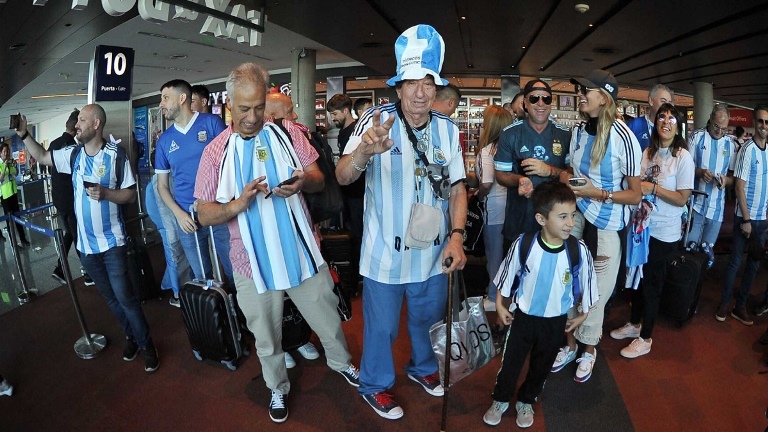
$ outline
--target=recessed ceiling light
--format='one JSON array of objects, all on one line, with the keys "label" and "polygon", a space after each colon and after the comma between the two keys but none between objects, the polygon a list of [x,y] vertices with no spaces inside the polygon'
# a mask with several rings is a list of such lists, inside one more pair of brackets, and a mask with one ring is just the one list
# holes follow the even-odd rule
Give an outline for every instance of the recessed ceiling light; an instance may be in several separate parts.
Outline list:
[{"label": "recessed ceiling light", "polygon": [[11,45],[9,48],[9,50],[13,51],[22,50],[27,47],[27,44],[25,43],[16,43],[18,44]]},{"label": "recessed ceiling light", "polygon": [[188,56],[186,55],[179,54],[175,55],[171,55],[168,57],[172,60],[182,59],[186,59]]}]

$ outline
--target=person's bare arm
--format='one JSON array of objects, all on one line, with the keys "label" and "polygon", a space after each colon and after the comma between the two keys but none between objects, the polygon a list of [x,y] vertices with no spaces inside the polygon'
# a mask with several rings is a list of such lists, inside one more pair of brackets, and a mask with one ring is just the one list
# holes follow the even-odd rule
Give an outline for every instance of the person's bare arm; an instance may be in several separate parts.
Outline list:
[{"label": "person's bare arm", "polygon": [[20,113],[20,122],[19,127],[16,131],[17,135],[20,137],[27,135],[23,141],[31,156],[37,160],[40,163],[47,166],[52,166],[53,164],[51,153],[47,150],[34,139],[31,134],[27,134],[28,130],[27,128],[28,124],[25,116]]},{"label": "person's bare arm", "polygon": [[158,179],[157,186],[158,194],[167,207],[171,210],[182,230],[186,233],[195,233],[197,226],[189,213],[180,207],[175,201],[169,187],[169,173],[157,173]]}]

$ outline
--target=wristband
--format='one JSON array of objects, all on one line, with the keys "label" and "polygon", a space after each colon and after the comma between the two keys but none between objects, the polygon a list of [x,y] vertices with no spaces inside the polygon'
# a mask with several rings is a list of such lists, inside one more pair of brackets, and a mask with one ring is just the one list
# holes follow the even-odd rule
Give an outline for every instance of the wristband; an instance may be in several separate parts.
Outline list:
[{"label": "wristband", "polygon": [[19,138],[23,141],[29,136],[29,132],[28,130]]},{"label": "wristband", "polygon": [[460,228],[455,228],[450,232],[450,236],[451,236],[455,233],[458,233],[462,235],[462,237],[464,236],[465,232],[465,230]]},{"label": "wristband", "polygon": [[741,223],[741,225],[748,223],[752,222],[750,221],[752,220],[743,220]]}]

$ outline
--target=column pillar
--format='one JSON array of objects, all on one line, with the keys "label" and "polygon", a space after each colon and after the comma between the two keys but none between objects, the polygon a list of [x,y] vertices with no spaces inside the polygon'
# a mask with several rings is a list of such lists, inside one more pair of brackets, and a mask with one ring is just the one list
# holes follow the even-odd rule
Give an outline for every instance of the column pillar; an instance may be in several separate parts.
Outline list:
[{"label": "column pillar", "polygon": [[705,127],[711,113],[714,104],[713,93],[713,84],[708,82],[694,82],[694,129],[697,129]]},{"label": "column pillar", "polygon": [[291,98],[294,105],[294,110],[298,116],[298,121],[306,126],[312,131],[316,131],[315,120],[315,100],[316,96],[315,85],[316,55],[316,51],[312,49],[301,48],[297,48],[292,51],[291,84]]}]

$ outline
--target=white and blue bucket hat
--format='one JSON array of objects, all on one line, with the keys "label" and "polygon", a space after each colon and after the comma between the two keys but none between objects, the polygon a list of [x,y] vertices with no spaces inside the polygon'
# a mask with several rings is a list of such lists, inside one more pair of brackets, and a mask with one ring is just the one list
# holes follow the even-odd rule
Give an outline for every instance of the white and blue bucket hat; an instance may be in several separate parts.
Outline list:
[{"label": "white and blue bucket hat", "polygon": [[395,44],[395,52],[397,64],[397,74],[386,82],[388,86],[393,87],[399,82],[405,80],[418,80],[430,75],[434,78],[436,85],[447,86],[449,81],[442,79],[439,75],[443,63],[445,51],[445,45],[441,36],[433,27],[423,24],[419,24],[408,29],[399,36]]}]

